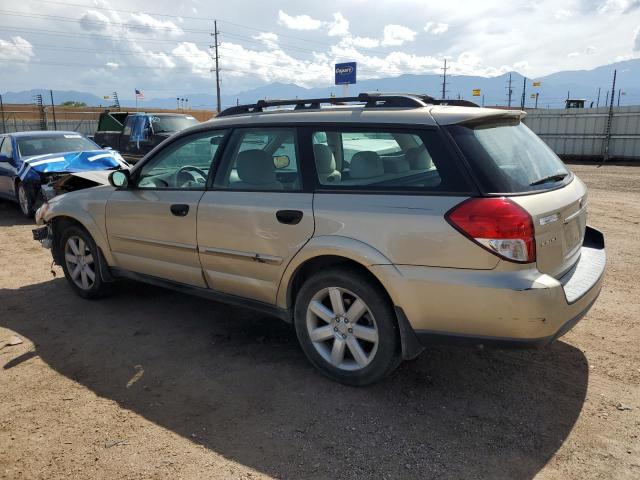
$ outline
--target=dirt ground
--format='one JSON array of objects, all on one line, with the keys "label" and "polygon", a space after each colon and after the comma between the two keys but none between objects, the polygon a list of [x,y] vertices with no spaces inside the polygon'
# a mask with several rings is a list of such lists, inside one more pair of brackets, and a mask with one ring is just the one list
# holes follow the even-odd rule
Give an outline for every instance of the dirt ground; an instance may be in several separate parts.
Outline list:
[{"label": "dirt ground", "polygon": [[[608,166],[571,166],[590,187],[589,222],[605,232],[609,262],[603,292],[591,312],[565,337],[544,349],[532,351],[477,350],[448,347],[431,348],[414,361],[404,363],[391,378],[369,388],[347,388],[317,375],[298,348],[293,331],[282,322],[247,311],[132,282],[120,284],[114,296],[94,303],[74,296],[57,267],[55,279],[50,273],[51,255],[30,238],[32,225],[20,218],[14,205],[0,201],[0,478],[85,479],[93,478],[258,479],[383,478],[640,479],[640,191],[640,167]],[[14,334],[25,340],[21,345],[5,346]]]}]

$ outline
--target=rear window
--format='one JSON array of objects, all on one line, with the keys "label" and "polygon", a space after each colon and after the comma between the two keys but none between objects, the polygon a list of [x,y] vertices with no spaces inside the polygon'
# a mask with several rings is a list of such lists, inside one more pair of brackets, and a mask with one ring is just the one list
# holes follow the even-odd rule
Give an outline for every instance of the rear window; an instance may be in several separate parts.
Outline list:
[{"label": "rear window", "polygon": [[455,125],[446,127],[463,153],[486,193],[519,193],[545,190],[556,187],[571,180],[571,174],[555,153],[536,135],[525,125],[517,120],[497,123],[474,125]]},{"label": "rear window", "polygon": [[426,130],[406,131],[379,129],[346,129],[317,130],[312,132],[313,150],[318,180],[321,188],[353,190],[410,190],[464,193],[469,191],[468,185],[457,169],[456,163],[451,159],[440,135],[435,131]]}]

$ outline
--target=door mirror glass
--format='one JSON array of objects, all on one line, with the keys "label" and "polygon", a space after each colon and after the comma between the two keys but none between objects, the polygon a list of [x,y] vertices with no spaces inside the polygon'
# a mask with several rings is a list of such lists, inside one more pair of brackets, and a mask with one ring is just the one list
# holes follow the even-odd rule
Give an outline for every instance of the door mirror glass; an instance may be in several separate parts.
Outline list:
[{"label": "door mirror glass", "polygon": [[277,156],[273,156],[274,165],[276,169],[282,169],[287,168],[290,164],[290,160],[289,156],[285,155],[275,155]]},{"label": "door mirror glass", "polygon": [[109,181],[111,185],[117,188],[126,188],[128,184],[129,178],[129,172],[122,170],[118,170],[113,172],[109,175]]}]

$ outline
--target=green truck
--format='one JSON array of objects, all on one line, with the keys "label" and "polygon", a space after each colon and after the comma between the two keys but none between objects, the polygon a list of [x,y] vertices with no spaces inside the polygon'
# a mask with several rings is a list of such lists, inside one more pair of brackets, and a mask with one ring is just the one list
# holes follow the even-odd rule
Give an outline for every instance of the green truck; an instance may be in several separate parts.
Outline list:
[{"label": "green truck", "polygon": [[194,116],[187,114],[167,113],[131,112],[110,111],[106,109],[100,116],[97,130],[93,137],[94,142],[103,147],[109,147],[118,151],[129,163],[135,163],[156,146],[173,134],[199,122]]}]

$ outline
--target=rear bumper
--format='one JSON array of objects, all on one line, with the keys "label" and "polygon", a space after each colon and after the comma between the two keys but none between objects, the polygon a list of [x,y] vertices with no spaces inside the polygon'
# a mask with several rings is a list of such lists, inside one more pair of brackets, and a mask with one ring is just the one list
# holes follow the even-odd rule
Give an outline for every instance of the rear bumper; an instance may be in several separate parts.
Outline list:
[{"label": "rear bumper", "polygon": [[543,346],[565,334],[590,310],[600,292],[606,261],[603,236],[597,230],[587,227],[580,258],[576,265],[559,280],[533,269],[503,272],[407,266],[373,266],[373,270],[383,282],[395,304],[398,317],[405,319],[404,336],[413,335],[419,344],[447,343],[520,347]]}]

